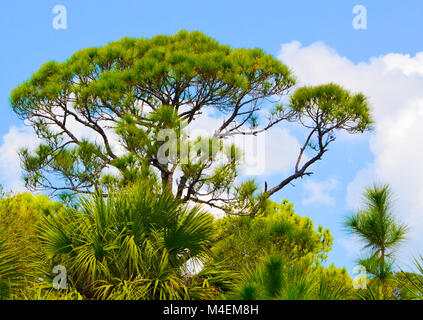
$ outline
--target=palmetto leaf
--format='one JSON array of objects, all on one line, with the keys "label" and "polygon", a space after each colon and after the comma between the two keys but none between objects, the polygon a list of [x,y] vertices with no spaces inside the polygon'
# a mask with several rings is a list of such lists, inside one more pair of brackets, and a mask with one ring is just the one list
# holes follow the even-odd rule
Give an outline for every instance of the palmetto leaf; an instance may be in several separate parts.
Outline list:
[{"label": "palmetto leaf", "polygon": [[[113,299],[118,298],[161,299],[188,299],[190,295],[190,287],[196,296],[201,296],[196,283],[188,281],[183,272],[187,261],[191,258],[201,260],[209,254],[209,246],[214,233],[212,216],[201,211],[199,207],[190,208],[180,202],[167,192],[160,194],[153,192],[148,185],[139,183],[119,190],[109,190],[107,199],[99,192],[80,201],[80,210],[69,209],[54,217],[48,219],[40,228],[40,238],[49,257],[56,260],[66,267],[70,281],[87,298]],[[211,286],[205,286],[204,291],[211,292]]]},{"label": "palmetto leaf", "polygon": [[406,272],[403,272],[405,279],[398,279],[398,281],[407,291],[411,296],[412,299],[419,300],[423,300],[423,257],[420,253],[418,256],[413,259],[414,266],[416,267],[418,273],[411,274]]},{"label": "palmetto leaf", "polygon": [[21,263],[18,252],[11,246],[7,244],[6,240],[7,236],[5,230],[7,229],[0,229],[0,300],[7,299],[11,298],[16,289],[20,287],[22,283],[22,268]]}]

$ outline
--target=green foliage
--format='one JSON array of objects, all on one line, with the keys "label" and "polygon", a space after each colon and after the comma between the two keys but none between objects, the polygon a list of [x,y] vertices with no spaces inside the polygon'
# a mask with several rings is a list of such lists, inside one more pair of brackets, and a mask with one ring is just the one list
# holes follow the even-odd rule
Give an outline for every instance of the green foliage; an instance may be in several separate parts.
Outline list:
[{"label": "green foliage", "polygon": [[326,130],[332,127],[341,128],[346,130],[351,133],[358,132],[362,132],[368,129],[372,122],[369,110],[367,104],[367,98],[362,94],[351,95],[348,91],[337,85],[331,84],[312,87],[303,87],[298,89],[291,97],[291,108],[301,117],[309,117],[312,112],[311,118],[319,119],[323,126]]},{"label": "green foliage", "polygon": [[84,297],[79,294],[77,290],[69,288],[67,289],[61,289],[59,290],[52,288],[52,283],[46,281],[46,278],[41,281],[41,278],[34,281],[26,281],[22,286],[22,288],[16,296],[15,299],[24,300],[84,300]]},{"label": "green foliage", "polygon": [[229,202],[225,208],[225,212],[230,215],[246,216],[250,215],[257,205],[261,214],[267,202],[267,196],[261,192],[258,186],[254,180],[248,180],[235,187],[234,197],[234,201]]},{"label": "green foliage", "polygon": [[[159,35],[150,39],[125,38],[102,47],[80,50],[63,62],[48,62],[11,93],[10,102],[15,113],[32,126],[42,143],[32,152],[24,148],[20,152],[26,187],[32,190],[47,190],[60,197],[65,205],[49,201],[48,197],[26,194],[0,199],[0,226],[4,225],[12,236],[0,243],[4,259],[11,268],[4,271],[3,283],[15,282],[15,271],[24,270],[25,289],[17,292],[7,289],[4,294],[30,299],[215,299],[224,292],[245,299],[338,299],[350,297],[350,280],[344,270],[322,267],[333,241],[331,233],[320,226],[315,230],[311,220],[296,215],[288,201],[276,205],[269,197],[297,179],[310,175],[310,167],[326,153],[338,130],[357,133],[370,129],[372,122],[366,98],[362,93],[354,94],[335,84],[298,88],[290,97],[286,105],[269,106],[269,98],[285,96],[295,84],[295,79],[287,66],[259,49],[232,49],[199,32],[181,32],[170,36]],[[309,131],[299,153],[293,173],[275,186],[262,190],[254,180],[235,185],[242,150],[226,142],[226,138],[237,135],[256,135],[282,122],[296,122]],[[405,227],[395,224],[388,213],[378,214],[383,208],[377,206],[348,220],[347,225],[367,239],[374,255],[362,262],[386,285],[392,274],[388,260],[405,232]],[[209,136],[189,137],[189,126],[202,114],[210,111],[222,122]],[[67,267],[68,289],[60,291],[51,289],[52,268],[59,264]],[[216,222],[198,207],[191,207],[192,201],[222,209],[230,215]],[[190,274],[189,265],[205,264],[198,274]],[[17,261],[10,247],[20,251]],[[376,236],[370,234],[377,223]],[[239,272],[245,277],[238,282]]]},{"label": "green foliage", "polygon": [[319,227],[316,232],[310,219],[301,217],[295,214],[293,210],[293,205],[285,201],[279,204],[267,200],[266,209],[262,215],[258,216],[253,219],[249,217],[226,217],[216,221],[218,232],[217,242],[213,245],[214,259],[211,264],[215,261],[221,261],[228,265],[231,269],[240,271],[253,265],[266,255],[270,254],[282,254],[290,260],[294,260],[299,258],[308,256],[315,262],[320,262],[325,260],[332,244],[333,240],[329,230]]},{"label": "green foliage", "polygon": [[[159,135],[160,130],[167,129],[175,131],[179,137],[183,135],[182,128],[193,121],[207,106],[226,116],[235,112],[230,121],[220,127],[214,136],[222,143],[220,135],[238,121],[237,130],[251,118],[255,118],[265,98],[283,93],[296,83],[289,69],[278,60],[258,49],[233,49],[214,40],[199,32],[181,31],[175,35],[169,36],[160,35],[150,39],[124,38],[100,48],[89,48],[77,52],[64,62],[47,62],[28,80],[12,91],[10,100],[14,111],[33,126],[42,143],[33,153],[24,148],[20,153],[25,173],[25,184],[32,189],[50,190],[58,193],[67,192],[87,192],[100,182],[114,185],[130,183],[159,171],[163,186],[171,185],[175,166],[180,167],[184,174],[179,185],[178,194],[181,198],[184,191],[190,197],[203,187],[209,188],[208,193],[222,194],[234,179],[236,175],[234,157],[224,164],[214,168],[207,154],[205,163],[193,165],[193,160],[187,164],[183,161],[185,156],[180,154],[169,163],[159,162],[158,151],[165,142]],[[69,126],[75,122],[100,139],[88,139]],[[118,172],[114,175],[106,174],[105,168],[115,168]],[[114,142],[120,143],[122,150],[117,151]],[[192,140],[187,148],[195,149]],[[179,151],[185,146],[177,145]],[[56,180],[58,174],[62,179]]]},{"label": "green foliage", "polygon": [[20,194],[0,199],[0,228],[4,228],[8,235],[7,240],[8,243],[19,250],[24,262],[28,264],[31,259],[32,252],[39,249],[38,245],[36,228],[45,216],[52,216],[63,209],[63,205],[59,202],[52,202],[47,196],[43,195],[34,196],[29,193],[22,193]]},{"label": "green foliage", "polygon": [[[34,281],[36,277],[33,273],[33,265],[37,259],[37,254],[41,249],[37,236],[36,228],[45,216],[51,216],[63,209],[62,204],[57,202],[53,202],[47,197],[43,195],[34,196],[29,193],[22,193],[22,194],[6,196],[0,199],[0,266],[1,297],[4,299],[8,297],[15,298],[21,297],[22,293],[27,287],[25,283]],[[10,291],[8,286],[5,281],[10,284]]]},{"label": "green foliage", "polygon": [[59,264],[66,267],[70,286],[85,298],[110,299],[176,299],[213,298],[217,291],[209,283],[209,275],[213,273],[225,277],[225,272],[216,267],[212,270],[204,270],[202,275],[191,276],[187,268],[190,263],[203,261],[210,253],[209,247],[214,234],[212,216],[203,212],[197,207],[189,208],[173,198],[169,193],[157,194],[150,190],[146,184],[139,183],[116,192],[110,191],[107,200],[99,193],[80,201],[81,210],[68,209],[55,216],[46,217],[39,229],[41,241],[45,255],[45,262],[49,262],[50,266]]},{"label": "green foliage", "polygon": [[[219,232],[212,249],[214,259],[209,260],[206,265],[212,265],[217,262],[224,264],[230,269],[241,273],[242,277],[241,281],[234,280],[234,288],[225,294],[226,298],[251,300],[258,299],[288,299],[292,300],[309,299],[335,300],[352,298],[352,285],[351,280],[345,270],[337,269],[333,266],[325,268],[321,265],[326,258],[333,241],[330,231],[319,226],[316,231],[310,219],[301,217],[294,213],[293,205],[284,200],[280,205],[266,199],[264,212],[253,219],[249,216],[243,217],[226,217],[216,221]],[[245,190],[254,190],[254,183],[246,184],[240,188],[241,193]]]},{"label": "green foliage", "polygon": [[396,274],[396,279],[398,284],[399,290],[398,294],[402,299],[417,300],[423,300],[423,255],[419,255],[413,259],[413,263],[417,271],[415,272],[407,272],[401,271]]},{"label": "green foliage", "polygon": [[37,241],[37,227],[45,216],[52,216],[64,209],[62,203],[51,201],[46,195],[41,195],[35,196],[29,193],[22,193],[17,195],[6,197],[0,199],[0,228],[4,228],[5,232],[8,234],[7,241],[10,245],[18,249],[24,260],[30,260],[31,252],[38,250]]},{"label": "green foliage", "polygon": [[228,297],[233,299],[246,300],[341,300],[350,298],[352,289],[351,280],[345,270],[336,269],[332,265],[328,270],[320,266],[314,266],[309,258],[304,258],[294,261],[289,261],[284,255],[276,254],[272,254],[267,256],[250,270],[245,275],[244,279],[236,285],[234,290]]},{"label": "green foliage", "polygon": [[[290,69],[278,60],[259,49],[236,49],[223,45],[199,32],[181,31],[171,36],[159,35],[150,39],[125,38],[99,48],[89,48],[76,52],[66,62],[47,62],[28,80],[12,91],[10,99],[13,110],[33,127],[42,142],[34,152],[24,149],[20,151],[26,186],[32,190],[46,190],[60,194],[91,193],[98,184],[121,187],[147,177],[153,177],[160,186],[174,191],[176,197],[182,200],[208,204],[234,214],[249,214],[254,217],[263,209],[267,198],[295,180],[311,174],[309,167],[324,156],[339,129],[355,134],[370,129],[372,122],[365,95],[352,93],[334,84],[298,88],[285,105],[269,105],[269,98],[282,97],[296,84]],[[294,172],[274,187],[243,196],[244,191],[234,187],[242,154],[234,146],[225,144],[225,138],[238,135],[257,135],[284,121],[297,123],[310,132],[299,152]],[[186,128],[202,114],[210,112],[222,122],[208,134],[213,137],[190,138]],[[302,161],[307,150],[311,152],[309,161]]]},{"label": "green foliage", "polygon": [[356,214],[346,220],[345,225],[354,233],[358,235],[365,241],[365,248],[371,250],[373,254],[378,254],[385,257],[393,254],[395,249],[405,240],[405,233],[408,231],[406,225],[397,223],[396,222],[392,213],[391,192],[388,185],[380,186],[375,185],[371,188],[367,188],[364,195],[365,201],[365,209],[361,210]]},{"label": "green foliage", "polygon": [[391,200],[392,194],[388,185],[379,186],[374,184],[372,187],[367,188],[364,194],[365,207],[357,213],[345,219],[345,227],[352,233],[358,236],[365,244],[364,249],[368,250],[369,256],[359,260],[359,264],[363,265],[366,269],[373,277],[369,285],[372,292],[370,296],[380,299],[390,299],[394,294],[393,290],[395,282],[393,267],[395,260],[395,254],[396,250],[405,239],[405,235],[408,229],[407,226],[396,221],[392,211],[392,204]]},{"label": "green foliage", "polygon": [[0,231],[0,300],[10,299],[22,285],[22,264],[20,258],[19,251],[8,242],[6,233],[5,228],[1,228]]}]

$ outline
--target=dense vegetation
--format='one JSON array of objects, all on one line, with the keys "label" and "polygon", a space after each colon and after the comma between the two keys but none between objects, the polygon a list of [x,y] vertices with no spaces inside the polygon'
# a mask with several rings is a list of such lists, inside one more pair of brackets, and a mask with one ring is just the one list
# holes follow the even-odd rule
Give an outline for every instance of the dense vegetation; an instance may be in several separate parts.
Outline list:
[{"label": "dense vegetation", "polygon": [[[278,60],[258,49],[234,49],[221,44],[199,32],[181,32],[172,36],[158,36],[151,39],[123,39],[100,48],[90,48],[79,51],[63,63],[49,62],[11,93],[11,108],[32,127],[42,144],[20,151],[26,187],[32,191],[48,191],[48,195],[2,193],[0,201],[0,299],[302,299],[325,300],[360,299],[421,299],[423,291],[422,259],[415,260],[418,273],[405,272],[395,267],[395,251],[406,237],[407,227],[395,220],[391,207],[389,186],[375,186],[365,191],[365,207],[345,221],[347,229],[364,240],[369,256],[358,261],[370,275],[364,282],[365,288],[358,289],[346,270],[326,263],[333,241],[330,231],[295,213],[293,204],[286,200],[276,203],[270,197],[294,181],[311,175],[311,167],[322,159],[339,130],[357,135],[371,128],[372,121],[366,97],[360,93],[354,94],[335,84],[297,88],[291,70]],[[287,122],[300,127],[305,137],[291,174],[272,186],[259,186],[253,181],[241,181],[240,167],[243,151],[226,139],[233,136],[257,135]],[[190,138],[188,128],[200,115],[211,108],[223,122],[207,137]],[[222,210],[225,217],[218,219],[209,213],[211,208]],[[281,103],[269,104],[270,99],[280,98]]]},{"label": "dense vegetation", "polygon": [[[366,289],[354,289],[353,281],[345,270],[325,263],[333,241],[330,231],[321,227],[315,228],[310,219],[296,215],[292,204],[285,200],[280,204],[268,200],[262,213],[254,218],[242,216],[228,216],[217,220],[200,207],[183,203],[167,191],[151,188],[151,181],[140,181],[122,189],[110,190],[106,198],[99,190],[92,195],[84,196],[71,205],[52,201],[43,195],[35,196],[28,193],[4,196],[0,201],[0,289],[1,299],[263,299],[302,299],[325,300],[360,299],[421,299],[423,276],[420,259],[416,259],[417,273],[395,271],[393,250],[403,238],[407,227],[397,223],[390,212],[389,191],[387,186],[369,188],[365,194],[369,201],[366,208],[346,220],[346,226],[364,237],[371,256],[358,262],[365,267],[369,275]],[[54,266],[66,266],[66,286],[58,289],[52,286],[55,275]],[[380,244],[386,243],[385,260]],[[374,229],[366,239],[365,232],[369,227]]]}]

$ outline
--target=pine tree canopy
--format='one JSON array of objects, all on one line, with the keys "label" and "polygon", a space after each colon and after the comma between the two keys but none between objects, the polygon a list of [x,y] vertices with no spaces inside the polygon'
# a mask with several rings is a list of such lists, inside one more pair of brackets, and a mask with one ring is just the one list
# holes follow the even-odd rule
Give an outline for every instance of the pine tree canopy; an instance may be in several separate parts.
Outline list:
[{"label": "pine tree canopy", "polygon": [[[334,137],[334,130],[343,129],[353,133],[366,131],[371,123],[370,112],[363,94],[352,94],[336,84],[299,88],[287,99],[283,99],[295,85],[295,79],[288,67],[261,49],[236,49],[221,44],[200,32],[181,31],[171,36],[159,35],[150,39],[125,38],[102,47],[80,50],[63,62],[47,62],[28,80],[11,92],[11,104],[14,111],[28,124],[32,125],[41,142],[35,150],[24,149],[20,151],[26,186],[32,190],[49,190],[54,194],[93,193],[95,185],[123,185],[146,176],[155,178],[159,185],[172,189],[176,197],[186,201],[195,201],[224,209],[237,202],[234,208],[241,211],[249,210],[254,216],[265,199],[296,179],[312,173],[306,169],[323,156]],[[247,202],[241,204],[237,200],[237,189],[234,185],[240,162],[239,149],[225,142],[228,137],[239,135],[256,135],[286,121],[302,125],[309,133],[301,150],[293,173],[279,184],[262,192],[257,196],[250,195]],[[199,137],[195,141],[188,138],[185,128],[207,110],[214,110],[221,122],[208,137]],[[164,145],[178,152],[172,157],[162,152]],[[166,130],[174,132],[178,140],[172,144]],[[309,152],[307,161],[303,161],[305,152]],[[180,150],[187,150],[187,154],[182,154]]]}]

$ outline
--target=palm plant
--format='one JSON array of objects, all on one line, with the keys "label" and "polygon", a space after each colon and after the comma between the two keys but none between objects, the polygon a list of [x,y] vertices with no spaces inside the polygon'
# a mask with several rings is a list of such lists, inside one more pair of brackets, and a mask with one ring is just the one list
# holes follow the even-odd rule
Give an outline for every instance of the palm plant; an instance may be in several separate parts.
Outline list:
[{"label": "palm plant", "polygon": [[352,216],[347,218],[344,224],[348,231],[358,236],[364,243],[364,249],[369,250],[370,254],[367,258],[359,260],[359,263],[364,266],[369,273],[373,275],[372,284],[372,296],[378,296],[375,291],[379,293],[383,300],[387,298],[391,295],[389,292],[389,286],[394,280],[392,268],[395,260],[394,255],[400,244],[404,241],[408,228],[405,224],[400,223],[395,220],[392,210],[392,193],[388,185],[374,186],[367,188],[364,194],[365,207]]},{"label": "palm plant", "polygon": [[7,229],[3,228],[0,231],[0,300],[11,299],[15,293],[22,283],[22,268],[18,253],[15,249],[7,243],[7,236],[5,230]]},{"label": "palm plant", "polygon": [[144,183],[137,183],[118,192],[111,190],[107,199],[98,191],[96,195],[80,200],[80,210],[69,209],[53,217],[48,217],[39,229],[40,237],[45,253],[45,260],[50,262],[50,266],[61,264],[67,268],[68,280],[69,285],[74,288],[85,298],[112,299],[174,299],[213,298],[215,292],[213,287],[205,285],[209,277],[192,277],[187,273],[188,261],[203,261],[210,253],[209,249],[214,232],[212,223],[214,218],[197,207],[189,207],[179,202],[169,193],[157,193]]},{"label": "palm plant", "polygon": [[351,289],[351,285],[346,276],[334,268],[330,270],[322,267],[314,265],[310,259],[302,259],[294,261],[290,261],[284,256],[280,254],[273,254],[268,256],[260,263],[245,273],[245,277],[241,282],[237,284],[230,298],[245,300],[339,300],[348,299]]}]

